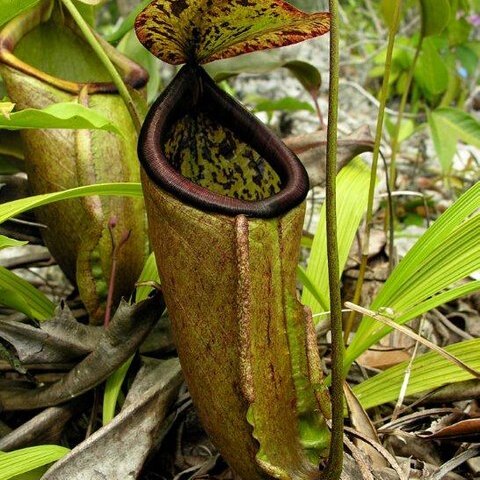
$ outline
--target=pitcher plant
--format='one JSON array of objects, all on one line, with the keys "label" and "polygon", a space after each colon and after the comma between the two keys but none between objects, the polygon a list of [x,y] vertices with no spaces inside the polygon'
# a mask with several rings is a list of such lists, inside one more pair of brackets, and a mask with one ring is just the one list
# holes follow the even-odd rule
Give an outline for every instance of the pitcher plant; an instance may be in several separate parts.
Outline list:
[{"label": "pitcher plant", "polygon": [[[85,130],[25,130],[21,132],[31,194],[39,194],[62,190],[88,184],[117,181],[139,181],[139,172],[135,149],[137,134],[127,109],[111,81],[108,73],[84,39],[75,23],[58,1],[44,0],[7,24],[0,33],[0,72],[9,96],[18,109],[43,108],[55,103],[75,101],[100,113],[114,123],[122,133],[122,136],[103,131]],[[105,305],[109,284],[113,282],[113,302],[115,306],[123,295],[129,295],[142,268],[146,251],[146,234],[143,201],[131,198],[90,196],[82,199],[65,201],[40,208],[36,212],[37,221],[46,226],[42,233],[45,243],[62,269],[78,290],[93,323],[101,322],[105,314]],[[142,91],[148,79],[147,72],[98,37],[107,53],[131,88],[139,110],[145,112],[146,106]],[[114,251],[117,265],[115,278],[109,279]],[[123,242],[122,248],[114,249]]]},{"label": "pitcher plant", "polygon": [[139,138],[138,151],[142,167],[142,180],[149,224],[149,235],[156,257],[163,291],[171,320],[179,356],[192,398],[205,429],[228,463],[246,480],[276,479],[299,480],[320,478],[320,466],[328,455],[329,433],[326,422],[330,415],[329,396],[323,381],[314,328],[309,310],[297,301],[296,270],[304,217],[304,202],[308,189],[308,176],[298,158],[264,125],[216,85],[200,64],[252,51],[295,43],[328,32],[329,13],[307,14],[280,0],[234,1],[155,0],[140,13],[136,21],[136,33],[143,45],[161,59],[172,64],[185,64],[154,104],[147,115]]}]

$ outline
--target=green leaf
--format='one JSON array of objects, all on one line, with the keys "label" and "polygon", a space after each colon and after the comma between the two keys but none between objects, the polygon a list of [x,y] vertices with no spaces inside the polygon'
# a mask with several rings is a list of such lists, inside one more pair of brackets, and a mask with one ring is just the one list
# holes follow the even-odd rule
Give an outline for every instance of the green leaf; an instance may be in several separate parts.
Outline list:
[{"label": "green leaf", "polygon": [[467,113],[455,108],[447,107],[443,107],[437,109],[430,114],[433,123],[428,122],[431,128],[432,124],[437,131],[437,134],[432,128],[432,133],[435,147],[443,168],[449,168],[451,161],[447,163],[450,154],[453,149],[453,145],[459,140],[476,147],[480,149],[480,122]]},{"label": "green leaf", "polygon": [[285,111],[290,112],[301,111],[305,111],[315,112],[314,108],[307,102],[301,101],[295,98],[291,97],[285,97],[278,100],[265,100],[261,101],[255,106],[254,111],[257,112],[266,112],[268,113],[276,111]]},{"label": "green leaf", "polygon": [[[139,283],[144,282],[155,282],[160,285],[160,280],[158,272],[154,253],[151,253],[148,258],[145,264],[138,281]],[[153,287],[146,285],[139,285],[136,290],[135,301],[137,303],[147,298],[153,289]]]},{"label": "green leaf", "polygon": [[13,201],[0,205],[0,223],[31,209],[57,201],[86,196],[91,195],[107,195],[143,197],[141,183],[127,182],[119,182],[117,183],[109,183],[97,184],[73,188],[67,190],[45,194],[38,195]]},{"label": "green leaf", "polygon": [[283,67],[288,69],[297,79],[301,83],[305,90],[313,96],[318,96],[322,81],[320,71],[310,63],[298,60],[292,60],[294,61],[289,61],[283,64]]},{"label": "green leaf", "polygon": [[456,18],[453,14],[447,29],[448,40],[450,47],[456,47],[465,44],[469,39],[473,29],[471,24],[464,18]]},{"label": "green leaf", "polygon": [[[440,387],[444,385],[470,379],[474,377],[463,369],[450,362],[436,352],[431,352],[420,356],[413,361],[407,388],[406,395],[413,395]],[[393,401],[397,399],[404,380],[408,362],[403,362],[352,388],[364,408],[367,409],[384,403]],[[480,369],[480,358],[478,354],[480,346],[480,339],[476,338],[445,347],[445,350],[475,369]]]},{"label": "green leaf", "polygon": [[26,109],[16,112],[10,113],[8,118],[0,114],[0,129],[4,128],[9,130],[22,129],[44,128],[77,129],[98,129],[110,131],[121,135],[121,131],[109,120],[108,120],[100,114],[77,103],[66,102],[51,105],[42,110],[36,109]]},{"label": "green leaf", "polygon": [[[320,287],[317,283],[313,281],[304,269],[299,265],[297,267],[297,276],[299,280],[303,286],[303,291],[304,295],[307,299],[305,302],[302,295],[302,303],[311,307],[315,301],[317,304],[317,309],[321,312],[325,312],[329,311],[329,307],[328,300],[325,295],[325,290]],[[312,298],[308,298],[309,295]]]},{"label": "green leaf", "polygon": [[25,280],[4,267],[0,267],[0,303],[23,313],[31,318],[39,320],[45,320],[52,317],[56,306],[41,292]]},{"label": "green leaf", "polygon": [[[340,272],[345,264],[361,220],[366,210],[368,198],[368,190],[370,173],[368,168],[360,158],[356,158],[341,170],[337,178],[337,203],[338,207],[337,214],[339,258]],[[326,241],[326,215],[325,208],[322,208],[318,227],[314,238],[306,273],[311,284],[315,285],[316,292],[309,288],[309,284],[306,284],[302,294],[302,303],[310,307],[313,314],[329,310],[329,298]]]},{"label": "green leaf", "polygon": [[29,243],[26,241],[21,241],[7,237],[3,235],[0,235],[0,249],[11,247],[27,245]]},{"label": "green leaf", "polygon": [[[103,425],[105,425],[114,418],[116,406],[121,387],[134,357],[132,356],[106,380],[103,404]],[[160,282],[154,254],[152,252],[146,262],[138,281],[140,282],[151,281]],[[137,303],[147,298],[153,287],[145,286],[139,286],[136,291],[135,302]]]},{"label": "green leaf", "polygon": [[422,35],[426,37],[433,35],[436,35],[442,32],[448,24],[450,19],[450,0],[420,0],[422,24]]},{"label": "green leaf", "polygon": [[40,2],[40,0],[0,0],[0,26],[4,24],[13,18],[25,11],[34,6]]},{"label": "green leaf", "polygon": [[71,451],[68,448],[54,445],[43,445],[25,448],[6,453],[0,452],[0,480],[8,480],[18,475],[24,474],[38,468],[54,462],[58,460]]},{"label": "green leaf", "polygon": [[[455,284],[480,268],[480,243],[478,239],[480,231],[480,181],[464,194],[445,212],[436,221],[415,244],[393,271],[373,302],[369,309],[377,311],[384,307],[393,310],[395,320],[398,324],[402,324],[437,306],[466,294],[473,289],[478,289],[479,283],[475,282],[457,287]],[[385,327],[374,320],[364,317],[346,353],[345,360],[346,369],[362,353],[391,331],[390,327]]]},{"label": "green leaf", "polygon": [[286,61],[281,56],[279,50],[264,50],[221,60],[205,65],[205,69],[209,74],[217,83],[229,78],[243,73],[258,74],[265,74],[282,67]]},{"label": "green leaf", "polygon": [[457,47],[455,52],[458,60],[465,69],[468,75],[473,77],[479,63],[479,54],[475,50],[472,45],[464,44]]},{"label": "green leaf", "polygon": [[133,355],[128,359],[106,380],[103,401],[102,420],[102,424],[105,425],[113,419],[115,415],[115,410],[119,394],[123,383],[134,357]]},{"label": "green leaf", "polygon": [[156,0],[149,4],[138,16],[135,25],[137,35],[144,46],[162,60],[172,64],[179,64],[191,62],[201,64],[216,60],[254,51],[289,45],[324,34],[329,30],[330,18],[327,12],[309,14],[299,10],[282,0],[258,0],[254,2],[246,2],[242,0],[220,0],[213,2],[206,0]]},{"label": "green leaf", "polygon": [[414,74],[415,79],[428,96],[432,97],[444,93],[448,86],[449,73],[444,60],[436,47],[435,42],[431,39],[425,39],[422,49]]},{"label": "green leaf", "polygon": [[450,127],[445,122],[437,121],[437,118],[428,109],[427,114],[428,123],[430,130],[432,139],[438,159],[443,171],[446,173],[451,170],[453,158],[456,151],[458,138],[451,134]]},{"label": "green leaf", "polygon": [[399,0],[381,0],[380,7],[380,11],[389,29],[392,29],[394,21],[394,16],[396,4]]},{"label": "green leaf", "polygon": [[286,68],[302,85],[309,94],[313,96],[317,96],[321,85],[321,75],[319,70],[314,66],[307,62],[299,60],[286,60],[277,50],[270,50],[266,51],[258,51],[237,57],[220,60],[206,66],[206,69],[209,74],[217,83],[230,77],[243,73],[261,74],[268,73],[279,68]]},{"label": "green leaf", "polygon": [[123,38],[129,31],[133,29],[137,15],[152,1],[150,0],[142,0],[138,5],[137,4],[115,31],[104,37],[107,41],[112,43],[117,42]]}]

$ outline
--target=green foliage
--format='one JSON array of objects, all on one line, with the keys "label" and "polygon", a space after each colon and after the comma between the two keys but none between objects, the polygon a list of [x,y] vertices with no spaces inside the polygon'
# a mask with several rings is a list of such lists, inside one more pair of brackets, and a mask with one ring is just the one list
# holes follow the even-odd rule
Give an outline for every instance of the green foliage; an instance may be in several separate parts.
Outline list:
[{"label": "green foliage", "polygon": [[34,6],[40,2],[40,0],[0,0],[0,26],[1,26],[13,18]]},{"label": "green foliage", "polygon": [[[37,469],[48,465],[58,460],[67,454],[70,450],[64,447],[53,445],[43,445],[39,446],[25,448],[6,453],[0,451],[0,480],[8,480],[17,478],[17,476],[31,472]],[[39,478],[43,472],[39,473],[40,474],[35,478]]]},{"label": "green foliage", "polygon": [[300,111],[304,111],[315,112],[314,108],[307,102],[301,101],[293,97],[284,97],[278,100],[258,99],[254,108],[254,112],[264,112],[271,113],[275,111],[293,112]]},{"label": "green foliage", "polygon": [[78,187],[62,191],[38,195],[9,202],[0,206],[0,224],[8,219],[16,216],[28,210],[54,202],[91,195],[114,195],[123,196],[142,197],[142,191],[140,183],[125,183],[120,182],[116,183],[107,183]]},{"label": "green foliage", "polygon": [[4,267],[0,267],[0,303],[23,313],[29,317],[39,320],[45,320],[51,318],[54,312],[55,306],[47,297],[28,282]]},{"label": "green foliage", "polygon": [[[392,309],[395,321],[401,325],[437,306],[478,289],[478,282],[472,282],[459,286],[455,284],[480,268],[480,242],[478,242],[478,234],[480,226],[480,215],[477,211],[480,207],[480,181],[458,199],[422,236],[393,271],[371,305],[370,309],[376,311],[382,308]],[[392,330],[369,318],[363,318],[354,338],[346,350],[345,367],[348,368],[359,355]]]},{"label": "green foliage", "polygon": [[480,122],[470,115],[460,109],[443,107],[428,113],[428,122],[432,138],[439,161],[442,168],[445,173],[449,173],[451,170],[453,157],[456,151],[457,143],[459,140],[476,147],[480,149]]},{"label": "green foliage", "polygon": [[418,87],[430,104],[435,104],[440,99],[440,95],[447,91],[450,73],[441,54],[441,46],[442,42],[436,42],[431,38],[426,38],[423,43],[421,52],[414,73],[414,78]]},{"label": "green foliage", "polygon": [[[421,32],[422,36],[426,37],[439,34],[444,30],[450,20],[451,10],[450,0],[419,0],[413,3],[420,7],[421,21]],[[380,5],[380,10],[387,25],[391,28],[395,4],[398,0],[381,0]]]},{"label": "green foliage", "polygon": [[21,241],[10,238],[3,235],[0,235],[0,249],[6,248],[9,247],[22,246],[29,243],[25,241]]},{"label": "green foliage", "polygon": [[449,0],[420,0],[422,23],[422,35],[426,37],[439,34],[445,29],[450,19],[451,9]]},{"label": "green foliage", "polygon": [[24,129],[49,128],[88,129],[97,129],[110,131],[121,135],[121,132],[112,122],[96,112],[77,103],[70,102],[53,104],[43,109],[26,109],[16,112],[12,112],[13,104],[6,102],[1,102],[0,107],[4,109],[0,113],[0,128],[9,130]]},{"label": "green foliage", "polygon": [[[471,374],[447,360],[434,351],[420,356],[412,362],[406,395],[413,395],[437,388],[443,385],[459,382],[473,378]],[[354,391],[362,405],[366,409],[396,400],[404,381],[409,362],[402,362],[353,387]],[[480,345],[480,339],[474,339],[446,346],[445,350],[476,370],[480,369],[480,357],[478,353]]]},{"label": "green foliage", "polygon": [[[338,225],[339,264],[341,271],[346,262],[354,239],[360,223],[366,211],[369,179],[370,175],[369,168],[358,158],[343,168],[337,178],[337,187],[338,209],[337,213]],[[318,226],[314,238],[306,272],[300,273],[304,287],[302,295],[302,303],[310,307],[313,314],[329,311],[329,298],[326,241],[326,209],[322,207]]]},{"label": "green foliage", "polygon": [[[469,125],[466,131],[462,128],[466,120],[459,117],[467,115],[461,112],[469,84],[475,81],[480,57],[478,42],[474,40],[473,26],[467,15],[476,12],[474,1],[438,0],[420,0],[413,2],[404,2],[403,16],[406,18],[412,10],[419,11],[421,18],[421,27],[418,35],[396,38],[390,81],[390,96],[402,95],[401,116],[408,100],[410,100],[410,108],[414,113],[425,109],[439,161],[444,173],[449,173],[453,156],[456,150],[456,142],[460,139],[469,143],[473,126]],[[454,106],[459,109],[458,113],[449,110],[448,117],[457,117],[458,123],[454,130],[454,135],[447,135],[449,128],[443,114],[433,114],[428,111],[440,107],[449,107]],[[375,65],[369,74],[374,78],[382,76],[385,52],[381,51],[375,58]],[[394,0],[383,0],[379,7],[387,23],[391,22],[392,11],[395,4]],[[392,145],[400,143],[402,139],[398,132],[392,131],[393,136]]]}]

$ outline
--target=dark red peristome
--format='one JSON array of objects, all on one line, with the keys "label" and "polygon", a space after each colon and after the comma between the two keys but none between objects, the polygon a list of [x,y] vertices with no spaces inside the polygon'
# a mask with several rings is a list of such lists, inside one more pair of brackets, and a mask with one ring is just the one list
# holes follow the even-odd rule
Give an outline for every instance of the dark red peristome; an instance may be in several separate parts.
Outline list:
[{"label": "dark red peristome", "polygon": [[[295,155],[265,126],[231,97],[217,87],[215,83],[201,67],[187,64],[180,71],[152,106],[144,122],[139,139],[138,154],[143,167],[152,181],[157,185],[186,203],[198,209],[232,216],[240,214],[260,218],[271,218],[285,213],[299,204],[305,199],[309,186],[308,176],[304,167]],[[198,108],[232,131],[257,151],[274,169],[280,177],[282,187],[280,192],[262,200],[256,201],[248,201],[217,194],[192,182],[172,167],[165,156],[162,146],[171,125],[189,111],[192,107]]]}]

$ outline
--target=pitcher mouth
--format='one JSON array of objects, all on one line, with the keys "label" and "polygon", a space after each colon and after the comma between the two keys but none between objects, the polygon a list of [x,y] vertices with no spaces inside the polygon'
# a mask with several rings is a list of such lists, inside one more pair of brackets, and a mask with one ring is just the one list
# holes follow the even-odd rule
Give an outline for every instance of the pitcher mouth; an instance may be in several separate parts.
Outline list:
[{"label": "pitcher mouth", "polygon": [[[89,93],[117,93],[117,89],[113,82],[106,81],[78,82],[57,77],[31,65],[17,57],[14,52],[20,41],[29,33],[40,25],[50,20],[54,6],[53,0],[45,0],[33,8],[16,17],[5,25],[0,32],[0,62],[26,74],[67,92],[77,94],[87,87]],[[93,32],[111,60],[121,73],[125,82],[134,89],[142,89],[148,81],[148,73],[140,66],[120,53],[98,35]],[[63,25],[68,28],[77,36],[83,38],[73,20],[69,15],[65,15]]]},{"label": "pitcher mouth", "polygon": [[[201,210],[233,216],[240,214],[261,218],[269,218],[281,215],[301,203],[306,197],[309,187],[308,176],[305,169],[297,157],[265,126],[231,97],[222,91],[200,66],[186,64],[153,105],[148,113],[139,138],[138,153],[142,166],[153,183],[188,204]],[[242,142],[258,152],[262,162],[261,169],[265,171],[265,166],[273,171],[277,183],[268,192],[253,200],[243,198],[241,192],[236,199],[232,195],[218,193],[207,186],[199,184],[182,174],[166,152],[172,131],[177,121],[192,113],[213,119],[220,127],[232,132]]]}]

